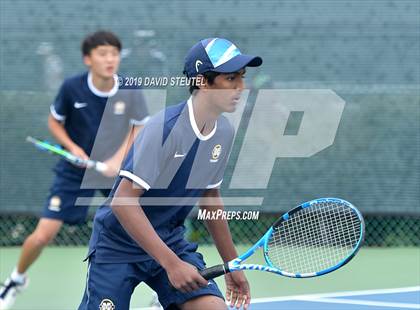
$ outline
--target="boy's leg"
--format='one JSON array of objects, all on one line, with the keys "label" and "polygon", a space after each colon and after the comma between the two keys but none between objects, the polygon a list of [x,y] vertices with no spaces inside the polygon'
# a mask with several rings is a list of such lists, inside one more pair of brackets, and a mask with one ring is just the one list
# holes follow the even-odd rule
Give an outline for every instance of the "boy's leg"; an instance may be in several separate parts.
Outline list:
[{"label": "boy's leg", "polygon": [[61,220],[44,218],[41,218],[36,228],[32,234],[28,236],[23,244],[21,254],[18,261],[17,270],[18,273],[21,274],[25,273],[32,263],[37,259],[44,247],[48,245],[55,237],[59,231],[63,223]]},{"label": "boy's leg", "polygon": [[203,310],[226,310],[227,306],[219,289],[214,281],[210,281],[208,286],[199,289],[190,293],[183,293],[174,289],[170,286],[169,281],[164,270],[162,270],[159,274],[145,281],[148,286],[155,290],[159,297],[159,300],[164,309],[171,309],[194,310],[198,309]]},{"label": "boy's leg", "polygon": [[88,268],[86,280],[86,286],[83,298],[78,309],[81,310],[103,310],[101,309],[129,310],[131,296],[136,286],[142,281],[135,264],[125,263],[95,263],[94,253],[90,258]]},{"label": "boy's leg", "polygon": [[69,180],[57,175],[50,190],[50,194],[45,206],[40,220],[35,230],[24,242],[18,264],[9,277],[0,288],[0,310],[9,309],[13,304],[16,298],[17,293],[21,292],[28,284],[28,280],[25,273],[39,256],[46,245],[55,238],[63,223],[73,224],[84,223],[88,208],[87,206],[75,207],[75,202],[78,196],[92,197],[94,190],[80,190],[80,182]]},{"label": "boy's leg", "polygon": [[0,310],[10,309],[14,304],[17,294],[27,287],[28,283],[28,279],[25,272],[41,253],[43,248],[52,240],[53,240],[62,225],[62,221],[49,219],[41,219],[33,233],[28,237],[26,239],[23,245],[21,254],[18,263],[18,265],[0,289]]},{"label": "boy's leg", "polygon": [[80,190],[80,182],[71,180],[58,176],[56,176],[50,190],[50,194],[45,206],[40,220],[35,230],[25,241],[23,245],[17,268],[18,273],[24,273],[39,256],[43,248],[49,244],[55,237],[64,223],[71,224],[84,223],[87,212],[87,207],[81,207],[75,206],[76,198],[84,196],[92,196],[95,190]]},{"label": "boy's leg", "polygon": [[[226,310],[227,308],[222,295],[215,281],[210,280],[208,285],[192,292],[188,293],[183,293],[176,290],[171,286],[165,270],[164,270],[156,263],[151,277],[144,282],[153,289],[158,294],[160,302],[165,309],[172,309],[193,310],[197,309],[210,310]],[[197,247],[195,244],[190,244],[185,241],[182,247],[178,247],[176,251],[177,255],[183,260],[195,266],[200,270],[205,268],[205,264],[202,255],[196,251]]]},{"label": "boy's leg", "polygon": [[210,295],[207,295],[203,296],[197,297],[177,306],[182,310],[193,310],[197,309],[204,310],[225,310],[227,309],[227,305],[225,304],[224,300],[219,297],[214,296]]}]

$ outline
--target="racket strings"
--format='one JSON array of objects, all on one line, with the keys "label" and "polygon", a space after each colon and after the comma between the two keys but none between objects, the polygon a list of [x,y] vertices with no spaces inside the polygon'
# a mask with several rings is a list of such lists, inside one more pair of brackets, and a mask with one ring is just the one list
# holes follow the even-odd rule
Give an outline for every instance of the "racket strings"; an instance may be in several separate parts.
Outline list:
[{"label": "racket strings", "polygon": [[293,273],[309,273],[321,271],[336,265],[351,254],[353,250],[360,238],[360,220],[356,213],[350,208],[343,204],[332,202],[318,202],[317,204],[294,213],[289,220],[281,222],[278,227],[274,227],[273,232],[269,241],[267,255],[273,265],[281,270]]}]

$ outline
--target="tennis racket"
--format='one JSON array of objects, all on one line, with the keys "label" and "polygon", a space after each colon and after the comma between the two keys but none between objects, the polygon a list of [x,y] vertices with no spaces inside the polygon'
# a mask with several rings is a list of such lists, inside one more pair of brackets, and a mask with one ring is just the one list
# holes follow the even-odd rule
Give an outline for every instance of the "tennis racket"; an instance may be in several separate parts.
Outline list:
[{"label": "tennis racket", "polygon": [[[268,230],[260,240],[242,255],[224,264],[217,265],[200,271],[201,275],[208,280],[238,270],[256,270],[269,272],[293,278],[305,278],[319,276],[329,273],[343,266],[353,258],[361,246],[364,238],[364,221],[360,212],[350,203],[344,200],[336,198],[321,198],[304,203],[281,216]],[[262,246],[266,265],[248,264],[241,263],[256,252]]]},{"label": "tennis racket", "polygon": [[102,172],[107,171],[108,167],[105,163],[98,161],[90,160],[86,160],[76,156],[67,151],[58,145],[53,145],[46,141],[42,141],[32,137],[28,136],[26,139],[27,142],[31,143],[37,147],[37,148],[60,156],[74,165],[88,168],[97,170],[98,172]]}]

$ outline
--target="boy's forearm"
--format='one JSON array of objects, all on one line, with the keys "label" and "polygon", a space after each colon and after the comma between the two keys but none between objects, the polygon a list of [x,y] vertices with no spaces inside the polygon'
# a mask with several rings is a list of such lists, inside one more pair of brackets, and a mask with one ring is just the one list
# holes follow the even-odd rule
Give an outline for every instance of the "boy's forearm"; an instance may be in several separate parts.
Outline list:
[{"label": "boy's forearm", "polygon": [[[120,184],[111,203],[111,207],[113,212],[126,231],[136,242],[144,250],[160,264],[165,269],[178,259],[176,255],[162,240],[156,232],[139,204],[133,204],[132,202],[137,200],[142,195],[142,190],[138,189],[133,189],[130,181],[123,179]],[[129,199],[131,203],[124,204],[123,202],[125,198]]]},{"label": "boy's forearm", "polygon": [[132,146],[134,140],[138,134],[144,126],[140,125],[141,126],[133,126],[127,134],[123,142],[119,148],[112,157],[112,159],[119,163],[121,163],[126,155],[126,151]]},{"label": "boy's forearm", "polygon": [[[226,262],[237,257],[237,252],[234,246],[228,224],[225,219],[217,219],[215,220],[208,220],[205,222],[208,230],[212,237],[220,255],[224,262]],[[210,206],[202,205],[200,207],[201,209],[211,211],[215,211],[219,209],[224,209],[222,200],[220,196],[218,189],[206,191],[204,198],[208,199],[212,202]]]},{"label": "boy's forearm", "polygon": [[53,118],[50,113],[48,120],[48,127],[51,133],[58,143],[68,150],[69,150],[76,145],[75,144],[69,136],[66,131],[62,123],[59,122]]},{"label": "boy's forearm", "polygon": [[228,225],[226,220],[208,220],[206,223],[207,228],[212,236],[212,237],[220,255],[224,262],[230,261],[238,256],[237,252],[234,246]]}]

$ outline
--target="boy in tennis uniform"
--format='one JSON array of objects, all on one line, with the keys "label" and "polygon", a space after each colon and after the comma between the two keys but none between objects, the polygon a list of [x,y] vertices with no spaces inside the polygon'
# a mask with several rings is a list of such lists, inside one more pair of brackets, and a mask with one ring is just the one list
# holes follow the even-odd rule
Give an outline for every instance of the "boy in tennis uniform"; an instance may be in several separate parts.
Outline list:
[{"label": "boy in tennis uniform", "polygon": [[[131,294],[140,282],[144,282],[158,294],[160,302],[165,309],[202,310],[227,309],[222,294],[213,280],[208,282],[197,271],[206,267],[203,258],[197,250],[197,245],[186,241],[184,237],[184,220],[197,201],[201,199],[200,207],[212,211],[224,209],[219,190],[234,138],[234,128],[221,113],[234,111],[244,87],[243,75],[247,66],[256,67],[262,64],[262,58],[242,54],[234,44],[222,38],[210,38],[199,42],[191,48],[186,57],[184,73],[190,78],[204,76],[202,85],[189,88],[192,95],[188,100],[176,105],[169,107],[152,117],[134,143],[128,154],[106,204],[97,210],[88,256],[89,261],[85,292],[78,310],[110,309],[129,310]],[[226,220],[218,219],[206,223],[223,261],[227,262],[237,256]],[[250,302],[250,289],[242,271],[225,275],[227,290],[226,294],[232,305],[247,308]]]},{"label": "boy in tennis uniform", "polygon": [[[121,42],[115,34],[105,31],[99,31],[87,36],[82,43],[82,52],[85,65],[89,68],[88,72],[66,79],[62,85],[59,92],[50,108],[48,123],[51,133],[62,146],[76,156],[87,159],[92,150],[100,124],[104,131],[112,133],[111,137],[101,142],[101,148],[98,152],[102,158],[94,158],[105,162],[109,168],[103,174],[111,177],[117,174],[126,151],[127,145],[131,145],[134,136],[141,129],[148,117],[148,112],[140,90],[120,91],[117,73],[120,61]],[[64,160],[60,160],[55,167],[55,178],[46,205],[36,228],[32,234],[25,240],[16,268],[0,289],[0,309],[9,309],[15,301],[16,296],[28,283],[26,271],[38,257],[43,249],[58,233],[63,223],[72,224],[84,223],[89,206],[75,206],[76,198],[81,197],[92,197],[96,189],[82,189],[81,185],[84,174],[86,168],[75,166]],[[109,189],[101,189],[102,193],[108,197]],[[97,177],[105,177],[98,174]]]}]

